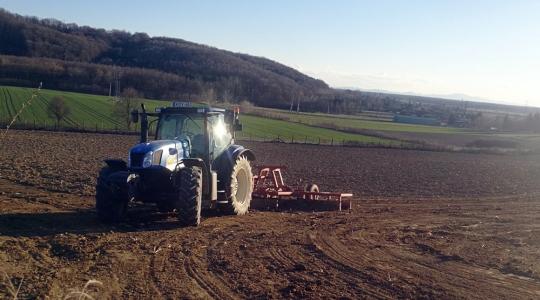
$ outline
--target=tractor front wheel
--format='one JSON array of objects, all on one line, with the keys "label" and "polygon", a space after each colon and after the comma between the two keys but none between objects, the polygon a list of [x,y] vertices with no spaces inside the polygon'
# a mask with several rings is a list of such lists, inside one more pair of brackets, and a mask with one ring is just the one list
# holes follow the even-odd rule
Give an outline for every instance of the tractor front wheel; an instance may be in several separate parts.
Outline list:
[{"label": "tractor front wheel", "polygon": [[179,174],[180,180],[180,186],[178,190],[178,197],[176,200],[176,207],[179,221],[184,226],[195,226],[199,225],[201,220],[202,200],[202,172],[201,168],[193,166],[194,167],[181,169]]},{"label": "tractor front wheel", "polygon": [[253,187],[253,177],[250,162],[245,156],[242,156],[237,159],[233,168],[226,188],[228,201],[223,208],[225,213],[239,215],[243,215],[247,213],[249,209],[252,197]]},{"label": "tractor front wheel", "polygon": [[108,167],[104,167],[100,172],[97,180],[96,191],[96,207],[98,218],[102,221],[108,223],[119,222],[125,217],[129,200],[127,189],[127,182],[128,172],[118,170]]}]

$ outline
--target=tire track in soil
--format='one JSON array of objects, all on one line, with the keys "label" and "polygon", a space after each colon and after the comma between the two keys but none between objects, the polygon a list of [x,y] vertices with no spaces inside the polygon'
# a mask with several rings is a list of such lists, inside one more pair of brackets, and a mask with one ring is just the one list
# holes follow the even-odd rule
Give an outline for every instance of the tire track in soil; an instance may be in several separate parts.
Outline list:
[{"label": "tire track in soil", "polygon": [[[481,266],[473,262],[446,261],[441,259],[437,253],[432,253],[429,250],[425,255],[431,256],[436,261],[422,262],[418,255],[412,254],[410,260],[404,260],[401,267],[406,271],[420,278],[428,278],[438,282],[438,285],[448,291],[451,287],[456,291],[460,291],[464,294],[468,293],[471,289],[471,283],[474,282],[474,287],[479,295],[479,298],[499,298],[498,291],[493,289],[493,286],[504,287],[504,289],[514,295],[521,295],[518,299],[527,294],[534,298],[540,296],[540,287],[538,282],[534,282],[528,278],[520,277],[501,273],[497,269]],[[396,251],[396,255],[403,256],[403,252],[399,255]],[[443,281],[439,278],[445,278]],[[447,284],[451,282],[451,286]]]},{"label": "tire track in soil", "polygon": [[373,268],[369,269],[353,260],[342,253],[343,251],[333,239],[328,236],[330,236],[327,232],[323,238],[319,237],[319,234],[311,233],[309,239],[318,254],[320,261],[325,263],[329,267],[335,270],[339,270],[346,277],[342,279],[350,282],[356,285],[356,289],[361,289],[364,296],[368,296],[379,299],[385,299],[394,298],[398,295],[406,297],[411,295],[404,295],[403,291],[393,285],[374,276]]},{"label": "tire track in soil", "polygon": [[[157,251],[154,251],[154,252],[151,257],[149,267],[149,271],[151,279],[151,284],[153,288],[153,290],[157,293],[160,298],[164,298],[164,291],[161,285],[161,281],[159,279],[157,275],[156,268]],[[161,240],[156,244],[161,245],[163,241],[163,240]],[[165,257],[162,261],[162,263],[165,259]],[[160,247],[162,246],[157,246]]]},{"label": "tire track in soil", "polygon": [[[421,256],[411,251],[407,252],[390,248],[386,251],[379,250],[373,255],[366,255],[367,251],[357,251],[362,246],[350,245],[355,251],[351,251],[333,235],[326,235],[309,234],[310,240],[319,252],[337,265],[336,267],[351,271],[364,279],[368,279],[369,284],[373,286],[374,280],[379,282],[374,285],[391,289],[391,295],[399,295],[411,298],[411,294],[401,292],[374,276],[383,271],[393,270],[391,266],[383,263],[387,262],[399,266],[399,270],[393,269],[396,278],[392,279],[389,274],[388,281],[401,281],[399,286],[415,286],[409,279],[422,278],[421,287],[426,281],[430,282],[423,291],[433,291],[428,297],[439,297],[450,296],[446,294],[438,294],[438,289],[447,291],[454,290],[450,297],[462,297],[459,295],[466,295],[471,288],[471,282],[474,282],[475,288],[479,289],[480,299],[487,296],[498,297],[497,291],[492,290],[494,282],[499,286],[511,291],[516,295],[529,294],[532,298],[540,296],[540,287],[538,283],[524,278],[517,278],[512,275],[501,274],[498,270],[481,267],[473,263],[465,264],[461,261],[442,256],[435,251],[427,250],[425,254]],[[371,274],[365,274],[366,265],[370,266]],[[370,296],[380,297],[379,293]]]},{"label": "tire track in soil", "polygon": [[185,271],[191,279],[195,281],[200,288],[212,298],[217,299],[236,299],[237,297],[233,296],[229,290],[225,290],[219,283],[216,283],[212,276],[208,274],[208,272],[204,271],[203,263],[197,259],[193,255],[185,258],[184,262],[183,267]]},{"label": "tire track in soil", "polygon": [[[231,233],[226,235],[220,234],[214,229],[211,233],[208,238],[208,246],[204,248],[206,261],[207,263],[212,261],[213,255],[215,255],[214,250],[219,249],[224,249],[227,243],[234,241],[235,235]],[[225,296],[226,299],[234,299],[239,298],[236,293],[232,291],[226,280],[220,275],[213,272],[211,276],[208,272],[203,272],[207,275],[201,279],[206,278],[206,283],[211,285],[215,291],[219,291],[219,296],[214,298],[222,299]],[[209,270],[208,266],[206,266],[205,270]]]},{"label": "tire track in soil", "polygon": [[[200,288],[198,284],[184,286],[190,282],[190,277],[184,266],[187,257],[182,251],[173,247],[175,241],[177,237],[175,234],[175,238],[170,237],[150,242],[154,247],[151,252],[151,257],[149,261],[149,273],[153,290],[162,298],[166,299],[205,298],[209,297],[208,293]],[[194,292],[194,288],[203,291],[203,293]]]},{"label": "tire track in soil", "polygon": [[285,269],[293,269],[298,262],[293,259],[292,258],[292,257],[296,257],[300,255],[294,255],[290,253],[289,254],[289,255],[285,254],[282,248],[277,248],[277,249],[273,247],[268,249],[268,254],[269,252],[270,257],[272,257],[274,261],[279,263]]}]

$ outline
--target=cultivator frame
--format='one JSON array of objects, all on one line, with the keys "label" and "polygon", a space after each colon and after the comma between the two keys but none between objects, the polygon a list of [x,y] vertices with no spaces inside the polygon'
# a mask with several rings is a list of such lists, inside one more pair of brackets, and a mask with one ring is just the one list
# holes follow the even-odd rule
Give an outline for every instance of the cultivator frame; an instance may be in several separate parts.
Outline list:
[{"label": "cultivator frame", "polygon": [[318,187],[314,190],[299,186],[295,187],[285,184],[282,173],[282,169],[286,171],[287,167],[283,165],[259,165],[254,168],[259,171],[253,177],[254,187],[252,195],[253,198],[266,199],[276,199],[275,207],[279,207],[279,200],[304,200],[308,202],[313,201],[327,201],[337,203],[340,211],[342,210],[343,202],[347,198],[348,210],[352,210],[352,193],[324,192],[318,191]]}]

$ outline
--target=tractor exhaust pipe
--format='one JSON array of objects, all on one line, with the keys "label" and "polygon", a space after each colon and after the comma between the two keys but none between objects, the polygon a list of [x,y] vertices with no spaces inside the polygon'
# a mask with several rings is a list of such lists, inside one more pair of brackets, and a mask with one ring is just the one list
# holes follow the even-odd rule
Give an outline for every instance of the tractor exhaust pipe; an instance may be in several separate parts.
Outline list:
[{"label": "tractor exhaust pipe", "polygon": [[148,121],[146,112],[144,104],[141,104],[142,112],[140,115],[141,117],[141,128],[140,139],[140,143],[146,143],[148,140]]}]

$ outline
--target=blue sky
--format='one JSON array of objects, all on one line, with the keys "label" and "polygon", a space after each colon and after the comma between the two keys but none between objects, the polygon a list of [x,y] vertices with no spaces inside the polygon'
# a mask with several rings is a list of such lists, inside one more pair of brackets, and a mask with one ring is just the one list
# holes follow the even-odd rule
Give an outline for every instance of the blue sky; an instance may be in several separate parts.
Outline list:
[{"label": "blue sky", "polygon": [[540,106],[540,0],[489,1],[413,1],[348,1],[344,0],[328,1],[289,0],[257,1],[240,0],[218,1],[66,1],[0,0],[0,7],[19,14],[55,18],[63,21],[109,29],[122,29],[132,32],[146,32],[151,35],[176,37],[225,49],[269,58],[284,63],[312,76],[323,79],[332,86],[442,95],[461,93],[508,103]]}]

